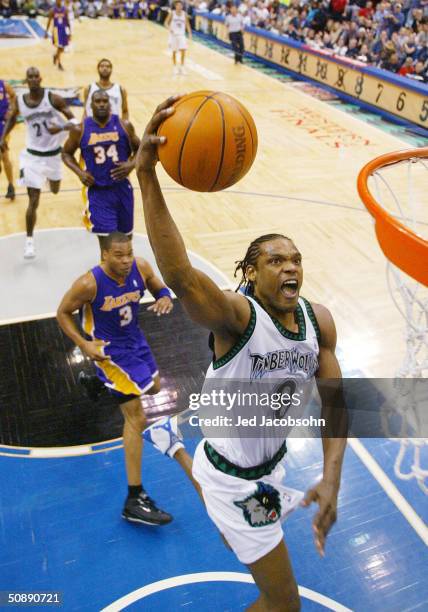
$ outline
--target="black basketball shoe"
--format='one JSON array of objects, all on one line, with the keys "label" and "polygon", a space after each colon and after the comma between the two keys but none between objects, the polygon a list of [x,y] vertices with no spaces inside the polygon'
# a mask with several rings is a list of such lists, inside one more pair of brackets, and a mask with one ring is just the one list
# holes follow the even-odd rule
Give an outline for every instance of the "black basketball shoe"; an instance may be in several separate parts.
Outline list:
[{"label": "black basketball shoe", "polygon": [[93,402],[97,402],[100,396],[105,389],[104,385],[100,379],[96,376],[92,376],[88,375],[81,371],[78,376],[78,383],[83,386],[86,392],[87,397]]},{"label": "black basketball shoe", "polygon": [[122,517],[128,521],[150,525],[164,525],[169,523],[174,519],[171,515],[158,508],[153,500],[144,492],[141,492],[137,498],[127,498],[122,514]]}]

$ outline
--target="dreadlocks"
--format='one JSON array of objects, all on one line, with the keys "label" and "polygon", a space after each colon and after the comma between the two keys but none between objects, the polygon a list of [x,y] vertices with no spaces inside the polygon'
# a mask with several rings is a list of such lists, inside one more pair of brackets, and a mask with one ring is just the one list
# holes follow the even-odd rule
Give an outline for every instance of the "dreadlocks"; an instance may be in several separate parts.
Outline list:
[{"label": "dreadlocks", "polygon": [[254,283],[247,278],[247,269],[249,265],[255,266],[260,253],[260,244],[277,239],[284,239],[289,240],[291,239],[281,234],[272,233],[272,234],[263,235],[252,241],[248,248],[245,256],[243,260],[239,260],[235,262],[237,264],[234,273],[235,278],[240,270],[243,275],[236,290],[237,292],[243,286],[245,295],[254,295]]}]

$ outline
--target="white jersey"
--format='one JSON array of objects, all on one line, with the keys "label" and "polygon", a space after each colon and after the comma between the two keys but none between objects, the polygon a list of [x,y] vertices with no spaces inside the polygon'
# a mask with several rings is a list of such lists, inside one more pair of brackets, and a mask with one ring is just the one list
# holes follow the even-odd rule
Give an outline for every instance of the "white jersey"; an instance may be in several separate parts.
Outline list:
[{"label": "white jersey", "polygon": [[[199,409],[199,416],[221,416],[230,419],[231,426],[205,427],[201,424],[201,429],[211,446],[232,463],[241,467],[257,466],[273,458],[284,442],[292,427],[272,427],[268,428],[263,426],[265,419],[290,417],[301,418],[305,408],[314,391],[314,375],[318,368],[319,343],[319,329],[312,308],[306,300],[299,298],[296,314],[298,332],[291,332],[283,327],[280,322],[270,316],[255,299],[248,298],[251,306],[251,317],[247,328],[237,343],[226,355],[214,361],[209,366],[201,393],[208,393],[211,399],[213,392],[235,394],[233,402],[228,399],[215,401],[210,400],[209,408]],[[271,399],[280,395],[291,399],[283,405],[274,404]],[[240,424],[242,417],[256,419],[256,425]]]},{"label": "white jersey", "polygon": [[20,93],[17,98],[19,113],[25,121],[27,128],[26,147],[28,151],[47,152],[55,151],[60,148],[64,139],[64,135],[63,131],[51,136],[47,128],[51,125],[64,125],[65,121],[61,114],[55,109],[51,102],[49,90],[45,88],[43,98],[37,107],[29,107],[24,100],[24,93]]},{"label": "white jersey", "polygon": [[185,36],[186,28],[186,16],[183,10],[179,16],[176,11],[172,11],[171,21],[169,25],[169,31],[172,36]]},{"label": "white jersey", "polygon": [[68,4],[66,4],[67,14],[69,25],[70,31],[74,30],[73,29],[74,23],[75,18],[74,13],[73,3],[71,2]]},{"label": "white jersey", "polygon": [[95,82],[90,85],[90,87],[86,103],[86,108],[85,108],[87,116],[92,116],[91,102],[92,96],[94,92],[100,90],[104,91],[108,94],[110,101],[111,109],[111,113],[120,116],[122,115],[122,95],[121,88],[119,84],[113,84],[110,88],[106,89],[102,88]]}]

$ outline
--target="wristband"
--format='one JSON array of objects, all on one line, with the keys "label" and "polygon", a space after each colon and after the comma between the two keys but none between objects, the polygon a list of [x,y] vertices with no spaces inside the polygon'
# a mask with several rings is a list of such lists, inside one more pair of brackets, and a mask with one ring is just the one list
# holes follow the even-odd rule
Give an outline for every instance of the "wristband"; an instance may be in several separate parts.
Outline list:
[{"label": "wristband", "polygon": [[71,126],[76,126],[80,124],[80,122],[78,119],[74,118],[73,118],[69,120],[61,127],[61,131],[67,131],[70,127]]},{"label": "wristband", "polygon": [[171,294],[168,288],[166,287],[164,287],[157,292],[154,297],[157,300],[163,297],[169,297],[171,300]]}]

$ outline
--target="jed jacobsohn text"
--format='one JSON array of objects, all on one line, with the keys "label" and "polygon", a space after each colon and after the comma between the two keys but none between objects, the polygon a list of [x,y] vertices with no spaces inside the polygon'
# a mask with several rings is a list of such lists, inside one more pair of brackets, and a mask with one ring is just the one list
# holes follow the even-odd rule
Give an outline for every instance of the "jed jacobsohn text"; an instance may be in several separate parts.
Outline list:
[{"label": "jed jacobsohn text", "polygon": [[292,394],[284,393],[253,393],[236,391],[232,393],[221,390],[213,390],[208,393],[192,393],[189,397],[189,408],[192,410],[197,410],[201,407],[220,407],[228,411],[232,410],[235,407],[269,407],[273,410],[281,410],[281,408],[297,407],[301,405],[300,393],[296,392]]},{"label": "jed jacobsohn text", "polygon": [[311,416],[307,418],[294,418],[290,416],[281,418],[271,418],[264,415],[254,415],[251,417],[245,418],[239,415],[235,418],[217,415],[211,418],[201,418],[194,414],[189,419],[190,426],[195,427],[251,427],[255,428],[260,427],[325,427],[326,423],[325,419],[315,417]]}]

